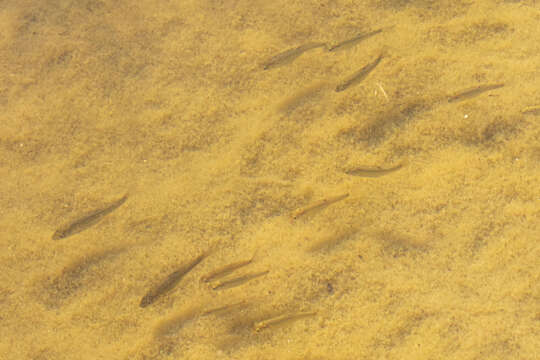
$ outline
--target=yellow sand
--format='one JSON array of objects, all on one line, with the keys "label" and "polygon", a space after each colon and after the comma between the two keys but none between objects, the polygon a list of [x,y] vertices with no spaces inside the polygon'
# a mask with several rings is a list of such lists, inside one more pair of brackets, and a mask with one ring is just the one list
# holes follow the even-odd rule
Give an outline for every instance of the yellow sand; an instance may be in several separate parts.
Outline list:
[{"label": "yellow sand", "polygon": [[[540,118],[538,112],[524,111],[540,106],[540,5],[537,0],[509,1],[375,1],[217,1],[7,0],[0,4],[0,360],[19,359],[538,359],[540,346]],[[309,42],[323,41],[332,45],[380,27],[385,30],[349,49],[333,52],[313,48],[289,64],[264,71],[260,65],[276,54]],[[76,235],[56,241],[50,239],[56,228],[129,192],[128,201],[97,224]],[[173,271],[208,250],[211,254],[185,277],[175,289],[144,309],[138,306],[145,293]],[[232,277],[269,270],[268,274],[218,292],[199,278],[223,265],[251,259],[252,263],[234,272]],[[384,60],[359,84],[338,93],[335,85],[382,55]],[[375,179],[351,176],[344,173],[353,167],[388,168],[405,162],[403,169]],[[350,196],[292,221],[290,214],[320,200],[346,193]],[[472,87],[499,83],[506,86],[451,104],[448,98]]]}]

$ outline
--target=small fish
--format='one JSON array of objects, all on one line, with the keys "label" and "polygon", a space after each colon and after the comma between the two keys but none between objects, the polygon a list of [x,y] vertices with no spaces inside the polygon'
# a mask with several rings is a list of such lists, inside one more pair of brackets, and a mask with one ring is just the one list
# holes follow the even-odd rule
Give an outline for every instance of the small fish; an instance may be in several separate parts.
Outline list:
[{"label": "small fish", "polygon": [[355,45],[363,40],[367,39],[383,31],[383,29],[379,29],[368,33],[361,34],[357,36],[337,44],[329,48],[328,51],[332,52],[340,50],[342,50],[353,47]]},{"label": "small fish", "polygon": [[298,209],[291,214],[291,219],[294,220],[309,213],[326,207],[334,203],[344,199],[350,195],[347,193],[329,198],[325,198],[303,208]]},{"label": "small fish", "polygon": [[502,83],[497,83],[499,84],[482,85],[465,90],[453,96],[449,97],[448,102],[456,102],[461,101],[475,97],[485,92],[503,87],[505,85]]},{"label": "small fish", "polygon": [[390,168],[383,169],[385,168],[368,168],[370,167],[357,168],[345,171],[346,174],[355,176],[368,177],[373,177],[371,178],[383,176],[398,170],[402,168],[404,164],[400,164]]},{"label": "small fish", "polygon": [[524,108],[521,112],[523,114],[540,115],[540,106],[532,106]]},{"label": "small fish", "polygon": [[287,50],[271,58],[263,64],[263,69],[266,70],[273,68],[279,67],[290,63],[307,51],[313,49],[327,46],[323,43],[317,42],[313,42],[291,49]]},{"label": "small fish", "polygon": [[269,273],[268,269],[267,271],[246,274],[242,276],[228,280],[220,281],[218,282],[214,285],[212,287],[213,290],[220,290],[227,289],[239,286],[251,280],[265,275]]},{"label": "small fish", "polygon": [[298,313],[290,314],[286,314],[269,319],[255,323],[254,328],[255,332],[258,332],[267,327],[285,323],[288,322],[316,315],[316,312],[300,312]]},{"label": "small fish", "polygon": [[222,278],[238,269],[248,265],[253,261],[255,254],[254,254],[251,259],[233,263],[226,265],[211,272],[200,278],[204,282],[210,282]]},{"label": "small fish", "polygon": [[171,273],[167,278],[158,285],[151,289],[142,299],[140,303],[140,307],[143,308],[153,303],[160,297],[174,288],[187,273],[188,273],[205,258],[209,253],[205,252],[188,264]]},{"label": "small fish", "polygon": [[242,300],[242,301],[225,305],[219,307],[206,310],[202,313],[203,317],[211,314],[218,315],[223,315],[231,312],[235,310],[241,309],[246,307],[250,305],[249,304],[246,300]]},{"label": "small fish", "polygon": [[126,193],[123,197],[104,208],[92,211],[92,212],[56,230],[52,237],[53,240],[63,239],[83,231],[92,226],[96,224],[104,217],[112,212],[123,204],[127,199],[128,197]]},{"label": "small fish", "polygon": [[335,91],[340,92],[345,90],[350,87],[359,83],[365,79],[375,68],[379,64],[383,57],[381,53],[378,58],[371,63],[368,64],[345,80],[336,87]]}]

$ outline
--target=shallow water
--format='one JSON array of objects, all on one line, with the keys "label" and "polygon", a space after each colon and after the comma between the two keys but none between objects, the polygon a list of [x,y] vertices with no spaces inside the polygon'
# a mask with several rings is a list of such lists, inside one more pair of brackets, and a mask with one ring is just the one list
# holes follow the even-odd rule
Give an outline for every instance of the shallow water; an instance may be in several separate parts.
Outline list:
[{"label": "shallow water", "polygon": [[[540,4],[536,1],[242,1],[8,1],[0,5],[1,86],[0,163],[0,359],[536,359],[540,345],[540,244],[540,116],[536,109],[540,104]],[[128,193],[127,202],[84,230],[64,239],[52,240],[56,230]],[[144,295],[174,272],[206,252],[205,258],[147,307],[139,306]],[[328,46],[313,48],[264,69],[269,60],[289,49],[321,41]],[[362,80],[337,93],[338,85],[382,55],[382,60]],[[350,169],[390,169],[402,164],[401,168],[376,177],[353,176]],[[326,49],[379,29],[384,30],[331,52]],[[200,280],[218,269],[231,272],[213,283]],[[505,86],[469,93],[470,89],[498,84]]]}]

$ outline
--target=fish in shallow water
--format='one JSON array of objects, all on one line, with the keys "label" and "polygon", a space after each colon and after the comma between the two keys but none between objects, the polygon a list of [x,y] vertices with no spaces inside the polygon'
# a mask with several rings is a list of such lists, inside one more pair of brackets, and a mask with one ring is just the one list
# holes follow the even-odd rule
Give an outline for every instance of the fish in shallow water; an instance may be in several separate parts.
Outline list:
[{"label": "fish in shallow water", "polygon": [[379,64],[383,57],[381,54],[377,59],[370,63],[366,65],[361,69],[352,75],[337,86],[335,90],[336,92],[340,92],[345,90],[352,86],[357,84],[363,81],[375,68]]},{"label": "fish in shallow water", "polygon": [[347,193],[341,195],[325,198],[315,202],[305,207],[295,210],[291,215],[291,220],[296,220],[300,217],[316,211],[325,208],[330,205],[337,202],[342,200],[348,197],[350,195]]},{"label": "fish in shallow water", "polygon": [[402,168],[404,164],[398,164],[398,165],[388,168],[361,167],[347,170],[345,172],[346,174],[354,176],[367,177],[378,177],[386,175],[396,171]]},{"label": "fish in shallow water", "polygon": [[466,100],[475,97],[484,93],[485,92],[504,87],[504,83],[498,83],[496,84],[482,85],[467,89],[459,93],[448,98],[448,102],[456,102]]},{"label": "fish in shallow water", "polygon": [[281,53],[276,55],[263,64],[263,69],[266,70],[274,68],[288,64],[292,62],[297,58],[307,51],[313,49],[327,46],[323,43],[313,42],[291,49],[285,51]]},{"label": "fish in shallow water", "polygon": [[110,204],[104,208],[97,209],[77,219],[76,220],[65,225],[56,230],[52,237],[53,240],[57,240],[61,239],[66,238],[73,235],[85,230],[90,227],[96,224],[104,217],[112,212],[119,207],[126,201],[128,196],[126,194],[121,198]]},{"label": "fish in shallow water", "polygon": [[379,30],[372,31],[368,33],[364,33],[356,36],[350,39],[344,41],[333,46],[329,47],[328,51],[332,52],[345,49],[350,48],[362,41],[371,37],[383,31],[383,29],[377,29]]},{"label": "fish in shallow water", "polygon": [[154,302],[163,295],[173,289],[187,273],[188,273],[208,255],[207,251],[196,258],[188,264],[183,266],[177,270],[168,275],[163,281],[156,286],[149,290],[145,296],[141,299],[140,306],[142,308],[146,307]]}]

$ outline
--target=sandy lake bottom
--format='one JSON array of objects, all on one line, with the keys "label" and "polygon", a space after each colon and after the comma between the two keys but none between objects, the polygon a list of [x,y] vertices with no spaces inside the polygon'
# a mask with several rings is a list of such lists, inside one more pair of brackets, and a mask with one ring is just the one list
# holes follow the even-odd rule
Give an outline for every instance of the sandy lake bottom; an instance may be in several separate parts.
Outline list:
[{"label": "sandy lake bottom", "polygon": [[534,0],[431,1],[427,0],[249,1],[6,0],[0,3],[0,305],[0,360],[186,359],[332,359],[539,359],[540,341],[540,3]]}]

